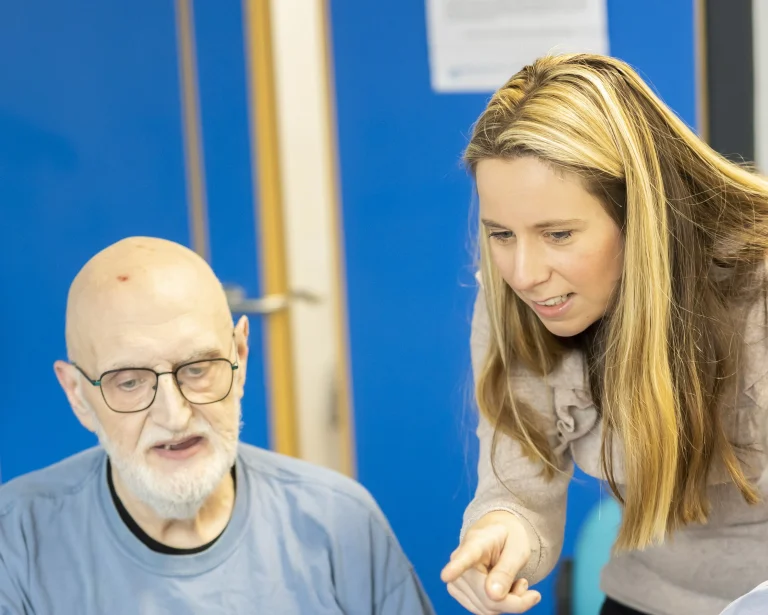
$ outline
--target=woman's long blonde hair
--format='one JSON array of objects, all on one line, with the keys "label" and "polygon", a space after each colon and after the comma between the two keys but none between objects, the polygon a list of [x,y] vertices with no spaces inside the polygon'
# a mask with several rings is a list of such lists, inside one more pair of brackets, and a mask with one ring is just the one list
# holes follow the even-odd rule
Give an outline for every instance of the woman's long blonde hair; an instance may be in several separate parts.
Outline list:
[{"label": "woman's long blonde hair", "polygon": [[[692,522],[704,522],[708,514],[707,478],[713,462],[722,463],[748,503],[758,500],[720,418],[723,399],[733,383],[739,359],[739,310],[760,288],[768,238],[768,181],[718,155],[673,114],[627,64],[613,58],[591,55],[548,56],[521,70],[496,92],[476,124],[464,158],[473,175],[480,160],[533,156],[557,169],[577,175],[621,226],[624,239],[624,270],[613,301],[590,348],[585,350],[593,396],[603,418],[602,466],[612,490],[625,506],[616,548],[639,549],[661,541],[675,529]],[[556,367],[567,347],[551,333],[505,283],[489,258],[488,238],[480,227],[481,264],[492,332],[490,350],[475,387],[479,408],[496,427],[496,437],[502,432],[519,441],[529,458],[540,461],[550,478],[559,466],[539,412],[514,399],[508,371],[518,364],[544,377]],[[623,448],[625,492],[620,496],[614,476],[611,453],[614,438]]]}]

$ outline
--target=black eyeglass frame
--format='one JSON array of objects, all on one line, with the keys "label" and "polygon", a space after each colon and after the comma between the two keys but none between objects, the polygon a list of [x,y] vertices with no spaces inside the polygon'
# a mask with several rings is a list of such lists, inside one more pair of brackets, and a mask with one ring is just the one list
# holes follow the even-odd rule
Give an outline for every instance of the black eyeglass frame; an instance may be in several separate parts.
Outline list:
[{"label": "black eyeglass frame", "polygon": [[[174,370],[159,372],[147,367],[125,367],[109,370],[102,373],[98,379],[93,379],[79,366],[72,361],[71,365],[76,368],[91,385],[99,387],[104,402],[112,411],[121,414],[129,414],[142,412],[150,408],[156,399],[160,376],[168,374],[172,375],[178,390],[185,400],[194,405],[207,405],[219,402],[227,398],[231,391],[234,383],[234,373],[239,367],[239,362],[233,362],[226,358],[203,359],[189,362],[179,365]],[[153,373],[156,378],[153,396],[147,405],[140,409],[124,411],[117,410],[110,405],[106,398],[102,385],[104,378],[111,374],[131,370],[139,370]],[[178,371],[193,365],[212,362],[225,362],[231,367],[232,375],[228,389],[223,396],[215,400],[200,403],[189,400],[182,389],[182,384],[178,378]]]}]

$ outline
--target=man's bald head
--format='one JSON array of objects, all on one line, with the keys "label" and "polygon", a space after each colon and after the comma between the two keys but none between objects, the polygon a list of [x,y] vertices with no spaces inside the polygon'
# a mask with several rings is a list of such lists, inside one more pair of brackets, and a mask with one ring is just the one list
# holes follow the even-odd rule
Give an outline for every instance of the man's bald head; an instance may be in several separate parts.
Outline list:
[{"label": "man's bald head", "polygon": [[75,277],[69,292],[66,317],[66,335],[67,349],[70,360],[82,362],[91,360],[98,340],[117,331],[125,331],[134,324],[142,331],[157,331],[159,336],[169,322],[194,314],[199,318],[209,319],[212,327],[232,327],[232,319],[221,284],[207,263],[193,251],[176,243],[162,239],[147,237],[131,237],[113,244],[92,257]]}]

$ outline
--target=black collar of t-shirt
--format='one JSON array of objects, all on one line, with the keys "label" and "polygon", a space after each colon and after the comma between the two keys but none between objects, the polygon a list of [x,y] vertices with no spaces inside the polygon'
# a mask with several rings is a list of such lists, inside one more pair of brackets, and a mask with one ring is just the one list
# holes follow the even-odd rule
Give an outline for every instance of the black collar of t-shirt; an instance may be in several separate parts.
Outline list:
[{"label": "black collar of t-shirt", "polygon": [[[110,460],[107,460],[107,477],[110,493],[115,506],[122,520],[133,534],[145,545],[154,552],[170,555],[190,555],[203,552],[212,546],[220,538],[220,534],[211,541],[198,547],[187,549],[174,548],[159,542],[148,535],[136,522],[131,516],[123,504],[116,492],[112,477]],[[234,465],[231,471],[233,482],[236,489],[236,475]]]}]

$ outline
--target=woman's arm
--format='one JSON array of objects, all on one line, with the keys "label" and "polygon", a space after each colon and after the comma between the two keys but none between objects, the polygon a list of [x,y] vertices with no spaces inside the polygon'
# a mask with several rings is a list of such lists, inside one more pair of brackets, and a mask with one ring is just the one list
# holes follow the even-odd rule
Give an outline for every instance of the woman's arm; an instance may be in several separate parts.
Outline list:
[{"label": "woman's arm", "polygon": [[[543,463],[533,461],[525,456],[519,443],[505,435],[500,436],[496,451],[496,467],[503,484],[494,475],[491,460],[491,448],[494,429],[481,415],[477,430],[479,441],[478,484],[475,496],[465,512],[461,538],[482,517],[492,511],[504,510],[515,514],[523,523],[527,532],[531,549],[531,557],[519,576],[526,578],[532,584],[541,580],[553,569],[559,557],[563,542],[568,484],[573,473],[573,463],[569,456],[561,459],[561,471],[550,481],[544,476]],[[513,378],[513,389],[517,397],[542,413],[552,424],[552,431],[556,421],[551,389],[541,378],[531,377]],[[490,342],[490,325],[484,295],[481,288],[476,301],[472,320],[471,347],[473,370],[476,380],[483,366]]]}]

